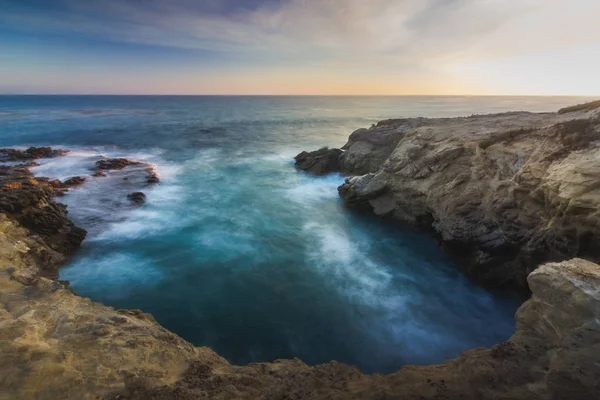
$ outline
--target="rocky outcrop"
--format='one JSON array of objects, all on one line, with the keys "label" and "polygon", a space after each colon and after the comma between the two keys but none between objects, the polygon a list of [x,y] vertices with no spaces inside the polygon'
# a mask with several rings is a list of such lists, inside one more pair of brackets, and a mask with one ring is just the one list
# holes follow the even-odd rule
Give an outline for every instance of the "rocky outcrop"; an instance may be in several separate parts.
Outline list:
[{"label": "rocky outcrop", "polygon": [[115,158],[113,159],[102,159],[97,161],[95,166],[95,170],[120,170],[126,167],[133,165],[139,165],[140,163],[136,161],[132,161],[124,158]]},{"label": "rocky outcrop", "polygon": [[45,178],[35,178],[27,168],[19,166],[0,166],[0,213],[27,229],[46,245],[35,252],[42,275],[52,278],[58,278],[57,268],[70,256],[77,250],[86,235],[86,231],[75,226],[67,217],[66,206],[51,200],[52,195],[61,194],[64,190],[60,181],[50,181]]},{"label": "rocky outcrop", "polygon": [[554,113],[537,114],[520,112],[462,118],[386,120],[368,129],[358,130],[351,135],[340,160],[342,173],[353,175],[338,189],[347,206],[373,210],[378,215],[401,222],[419,225],[435,232],[447,250],[459,257],[467,273],[480,282],[496,286],[526,287],[526,277],[539,263],[582,256],[600,260],[600,114],[600,110],[574,112],[562,115]]},{"label": "rocky outcrop", "polygon": [[151,164],[143,162],[130,160],[125,158],[116,158],[110,159],[102,159],[97,161],[95,166],[92,170],[94,171],[93,176],[98,177],[103,177],[107,176],[107,171],[119,171],[128,167],[141,168],[146,175],[145,182],[148,185],[159,183],[160,181],[156,168]]},{"label": "rocky outcrop", "polygon": [[22,150],[10,148],[4,148],[0,149],[0,162],[13,161],[25,161],[38,159],[43,158],[51,158],[65,155],[69,151],[60,149],[53,149],[50,147],[31,147],[25,150]]},{"label": "rocky outcrop", "polygon": [[303,170],[315,175],[322,175],[340,171],[340,157],[343,152],[339,149],[330,149],[326,147],[312,152],[302,152],[295,157],[295,164],[298,169]]},{"label": "rocky outcrop", "polygon": [[86,178],[84,177],[76,176],[66,180],[63,182],[63,186],[68,188],[69,187],[78,186],[83,184],[84,182],[85,184]]}]

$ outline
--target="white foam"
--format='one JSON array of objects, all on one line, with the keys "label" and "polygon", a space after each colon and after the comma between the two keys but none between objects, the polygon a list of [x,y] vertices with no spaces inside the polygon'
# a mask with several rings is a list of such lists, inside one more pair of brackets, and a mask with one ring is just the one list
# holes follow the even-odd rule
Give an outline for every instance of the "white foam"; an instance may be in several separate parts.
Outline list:
[{"label": "white foam", "polygon": [[323,177],[302,176],[303,173],[299,173],[297,184],[296,185],[286,190],[284,196],[288,199],[301,204],[311,206],[317,203],[338,198],[337,189],[344,181],[344,179],[341,175],[335,174]]},{"label": "white foam", "polygon": [[312,260],[311,265],[315,265],[319,272],[329,278],[336,289],[342,290],[344,294],[365,305],[379,306],[383,303],[381,297],[392,293],[391,282],[392,276],[386,267],[373,262],[367,255],[368,247],[363,243],[352,241],[345,232],[330,225],[326,225],[313,222],[308,222],[303,228],[307,233],[307,237],[311,233],[316,234],[318,241],[309,252],[308,257]]}]

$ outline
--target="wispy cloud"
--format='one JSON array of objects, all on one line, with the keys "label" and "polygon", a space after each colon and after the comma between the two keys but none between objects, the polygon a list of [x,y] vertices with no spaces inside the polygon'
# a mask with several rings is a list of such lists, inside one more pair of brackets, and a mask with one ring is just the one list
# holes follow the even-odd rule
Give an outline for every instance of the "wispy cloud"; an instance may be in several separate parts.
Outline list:
[{"label": "wispy cloud", "polygon": [[568,5],[558,0],[326,0],[164,0],[102,0],[57,0],[47,7],[36,6],[26,0],[16,1],[0,1],[0,25],[28,31],[60,33],[123,43],[214,52],[240,59],[263,61],[266,69],[272,63],[312,68],[334,66],[360,70],[361,66],[374,71],[395,71],[399,74],[416,70],[442,74],[465,64],[513,57],[600,42],[600,29],[596,19],[600,12],[600,2],[593,0],[572,0]]}]

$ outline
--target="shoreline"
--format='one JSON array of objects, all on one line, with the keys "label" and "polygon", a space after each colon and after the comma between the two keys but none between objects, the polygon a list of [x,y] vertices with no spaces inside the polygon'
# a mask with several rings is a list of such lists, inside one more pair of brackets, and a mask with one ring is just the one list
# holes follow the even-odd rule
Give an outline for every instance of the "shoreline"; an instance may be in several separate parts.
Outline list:
[{"label": "shoreline", "polygon": [[[1,218],[0,265],[2,285],[0,300],[4,306],[1,331],[11,338],[0,345],[0,357],[11,362],[0,362],[0,377],[8,394],[21,398],[36,398],[41,395],[53,398],[181,398],[331,398],[445,398],[545,398],[572,388],[560,386],[566,382],[579,384],[568,395],[576,399],[600,392],[593,380],[598,373],[590,362],[600,349],[592,342],[597,332],[582,331],[580,327],[589,325],[590,315],[600,300],[598,295],[577,289],[581,280],[600,283],[600,266],[580,260],[574,260],[561,264],[549,263],[528,278],[533,297],[522,305],[517,314],[517,330],[512,338],[489,349],[475,349],[437,366],[405,367],[390,375],[364,375],[357,368],[335,362],[309,367],[297,359],[233,367],[210,349],[193,346],[160,326],[150,315],[138,310],[116,310],[77,296],[58,280],[45,278],[41,272],[47,268],[47,254],[59,253],[63,258],[50,258],[57,269],[64,263],[70,251],[61,254],[51,247],[52,239],[43,227],[25,228],[14,213]],[[55,210],[65,225],[71,223],[51,197],[56,189],[51,182],[24,174],[20,187],[3,186],[3,191],[22,190],[34,199],[34,208]],[[569,343],[565,338],[583,335],[588,347],[582,349]],[[569,359],[587,369],[588,375],[579,376],[568,364]],[[561,330],[561,335],[545,326],[544,319],[553,320]],[[548,294],[548,290],[559,294],[560,302]],[[558,352],[562,355],[558,362],[552,358]],[[69,236],[69,231],[64,229],[57,234]],[[530,372],[545,369],[545,374]],[[566,324],[565,313],[571,318]]]}]

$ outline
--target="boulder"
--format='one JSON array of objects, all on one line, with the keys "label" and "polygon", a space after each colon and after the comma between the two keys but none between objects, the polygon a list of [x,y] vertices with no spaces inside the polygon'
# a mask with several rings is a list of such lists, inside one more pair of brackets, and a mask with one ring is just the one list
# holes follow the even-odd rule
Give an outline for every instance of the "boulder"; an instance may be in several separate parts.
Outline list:
[{"label": "boulder", "polygon": [[295,164],[297,168],[308,172],[315,175],[324,175],[326,174],[340,171],[340,157],[343,152],[339,149],[330,149],[326,147],[312,152],[302,152],[295,157]]},{"label": "boulder", "polygon": [[127,197],[130,201],[137,205],[141,205],[145,203],[146,197],[146,195],[142,192],[133,192],[135,193],[128,194]]},{"label": "boulder", "polygon": [[71,178],[70,178],[63,182],[62,185],[66,187],[70,187],[82,185],[84,182],[85,184],[86,178],[84,177],[76,176]]}]

